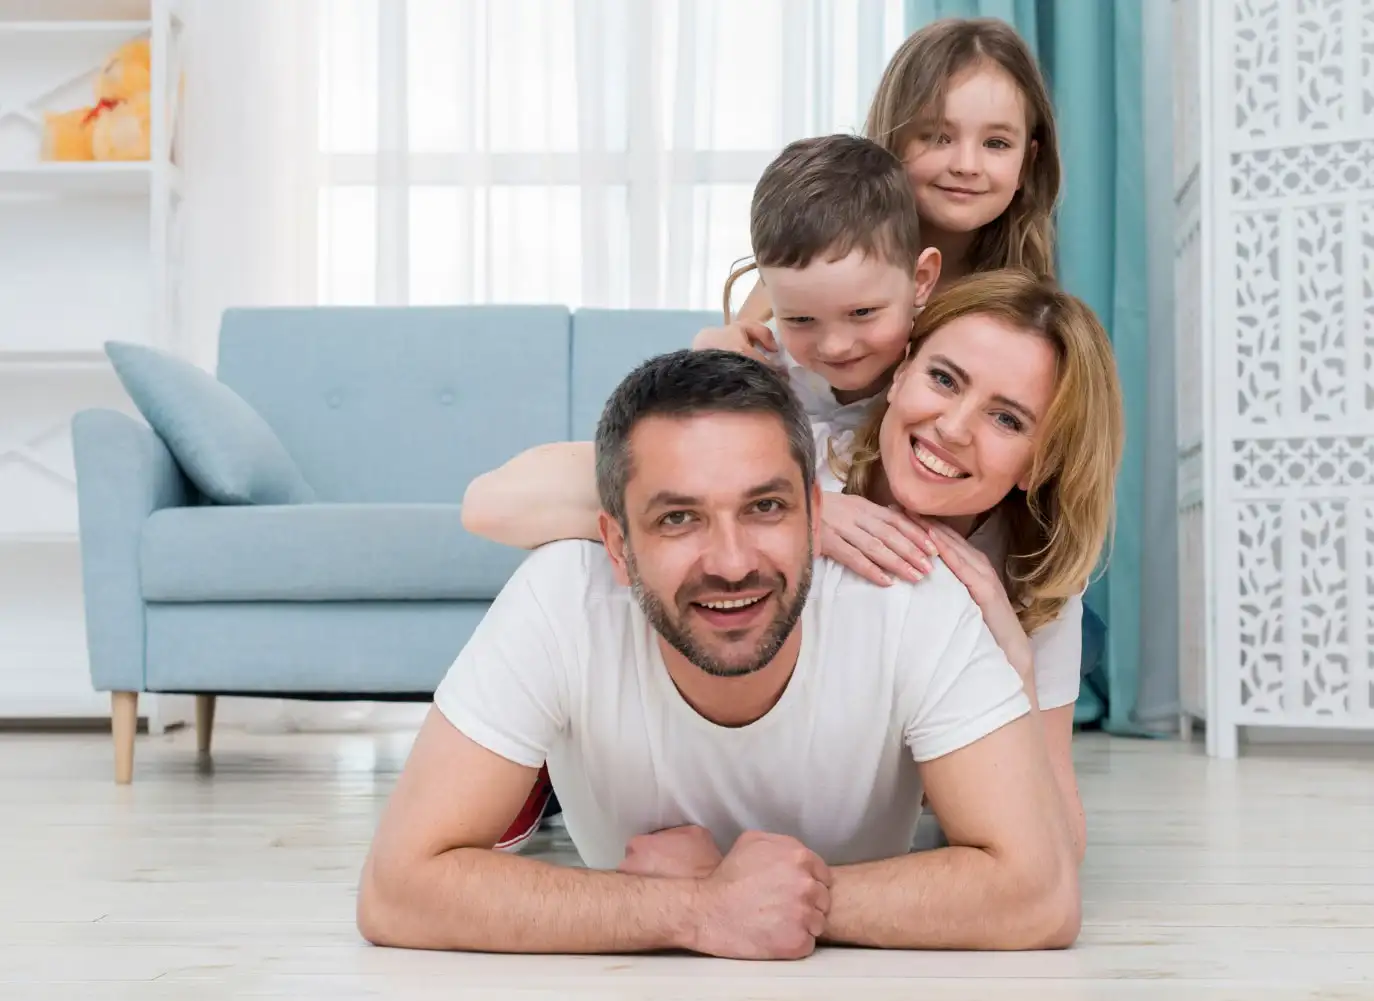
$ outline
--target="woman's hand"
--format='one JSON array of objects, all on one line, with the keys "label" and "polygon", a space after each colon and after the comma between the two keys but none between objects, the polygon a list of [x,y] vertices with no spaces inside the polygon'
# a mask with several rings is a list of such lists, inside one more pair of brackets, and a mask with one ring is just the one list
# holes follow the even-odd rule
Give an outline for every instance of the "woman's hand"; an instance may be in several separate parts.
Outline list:
[{"label": "woman's hand", "polygon": [[688,825],[634,837],[626,846],[625,856],[618,868],[619,872],[633,875],[669,878],[704,878],[711,875],[719,865],[723,857],[709,832],[700,826]]},{"label": "woman's hand", "polygon": [[949,526],[934,520],[916,519],[932,536],[940,556],[955,575],[966,587],[977,604],[994,638],[1024,681],[1029,681],[1033,673],[1033,654],[1030,642],[1019,621],[999,575],[985,555]]},{"label": "woman's hand", "polygon": [[895,575],[914,582],[921,580],[932,568],[930,557],[938,553],[937,545],[926,528],[918,525],[900,511],[890,509],[858,496],[829,492],[823,496],[821,554],[835,560],[869,580],[882,586],[890,585]]},{"label": "woman's hand", "polygon": [[692,350],[720,349],[746,355],[771,366],[776,366],[776,355],[778,351],[777,341],[772,332],[764,323],[749,320],[737,320],[727,326],[702,329],[693,339]]}]

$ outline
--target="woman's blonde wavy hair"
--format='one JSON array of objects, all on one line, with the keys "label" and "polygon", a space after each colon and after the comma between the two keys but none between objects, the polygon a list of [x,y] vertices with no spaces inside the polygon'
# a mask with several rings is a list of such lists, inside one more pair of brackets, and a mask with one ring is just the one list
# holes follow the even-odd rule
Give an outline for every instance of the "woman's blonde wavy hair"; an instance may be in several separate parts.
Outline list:
[{"label": "woman's blonde wavy hair", "polygon": [[[986,316],[1047,339],[1056,350],[1057,374],[1054,396],[1041,424],[1027,490],[1013,489],[995,509],[1005,518],[1010,537],[1005,578],[1013,606],[1028,634],[1056,617],[1066,600],[1084,590],[1108,540],[1114,518],[1115,481],[1124,445],[1124,416],[1118,372],[1108,335],[1090,307],[1049,280],[1020,268],[972,274],[941,291],[918,316],[903,365],[913,364],[925,340],[951,321],[970,315]],[[853,457],[843,475],[846,493],[872,497],[881,468],[880,429],[888,408],[885,396],[856,437]]]},{"label": "woman's blonde wavy hair", "polygon": [[1040,276],[1055,276],[1053,214],[1060,192],[1061,166],[1053,108],[1045,81],[1027,44],[1011,26],[995,18],[952,18],[934,22],[909,36],[889,60],[870,106],[865,129],[866,135],[904,159],[911,143],[937,127],[949,87],[960,74],[983,65],[993,65],[1008,73],[1019,87],[1026,105],[1028,140],[1035,142],[1034,151],[1028,146],[1022,172],[1022,186],[1005,212],[978,232],[969,250],[968,271],[982,271],[1008,267],[1023,267]]}]

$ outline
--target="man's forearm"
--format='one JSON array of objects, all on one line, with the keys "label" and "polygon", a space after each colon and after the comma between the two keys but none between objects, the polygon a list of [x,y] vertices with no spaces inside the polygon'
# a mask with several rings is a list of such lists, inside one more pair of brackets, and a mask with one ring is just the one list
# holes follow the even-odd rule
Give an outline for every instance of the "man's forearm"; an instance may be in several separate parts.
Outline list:
[{"label": "man's forearm", "polygon": [[656,879],[560,866],[490,850],[467,848],[452,850],[400,873],[379,874],[370,861],[364,872],[358,908],[360,929],[373,944],[408,948],[525,953],[618,953],[692,947],[695,880]]},{"label": "man's forearm", "polygon": [[953,846],[884,860],[832,869],[831,903],[824,940],[834,943],[884,948],[995,950],[1062,948],[1072,944],[1078,929],[1079,900],[1075,867],[1054,861],[1033,876],[1007,869],[1007,864],[978,848]]}]

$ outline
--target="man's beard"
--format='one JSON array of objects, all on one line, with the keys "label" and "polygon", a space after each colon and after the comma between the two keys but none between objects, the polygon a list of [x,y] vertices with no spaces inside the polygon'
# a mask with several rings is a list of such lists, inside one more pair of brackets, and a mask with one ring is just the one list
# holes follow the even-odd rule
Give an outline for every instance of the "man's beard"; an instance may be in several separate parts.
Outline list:
[{"label": "man's beard", "polygon": [[[808,596],[812,579],[813,551],[809,541],[806,558],[792,594],[788,596],[786,579],[780,575],[764,578],[756,572],[733,584],[717,578],[694,582],[679,589],[676,615],[670,614],[668,608],[656,593],[644,586],[630,545],[626,539],[625,550],[626,565],[632,592],[651,625],[681,655],[704,672],[717,677],[740,677],[756,672],[771,662],[786,641],[800,617]],[[693,635],[689,626],[690,598],[684,600],[683,595],[702,591],[708,582],[714,594],[768,587],[779,600],[779,607],[749,657],[744,662],[727,662],[713,654]]]}]

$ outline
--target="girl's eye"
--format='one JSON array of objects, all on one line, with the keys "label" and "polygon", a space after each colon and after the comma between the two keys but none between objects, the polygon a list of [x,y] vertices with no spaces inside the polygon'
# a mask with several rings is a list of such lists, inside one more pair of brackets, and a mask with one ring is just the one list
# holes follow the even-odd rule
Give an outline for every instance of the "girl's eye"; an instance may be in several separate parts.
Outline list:
[{"label": "girl's eye", "polygon": [[1010,143],[1002,139],[992,139],[986,144],[993,148],[1006,150],[1012,148]]},{"label": "girl's eye", "polygon": [[813,319],[808,316],[801,316],[797,317],[788,317],[783,321],[791,324],[803,324],[811,321]]},{"label": "girl's eye", "polygon": [[878,307],[862,307],[853,311],[853,315],[857,317],[865,317],[873,314],[877,312]]}]

